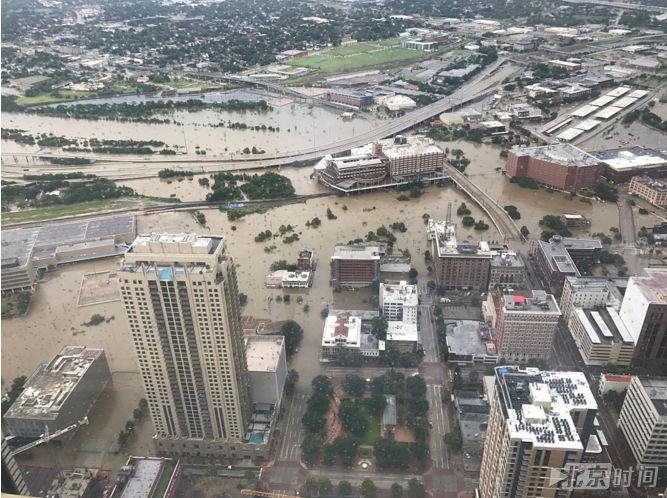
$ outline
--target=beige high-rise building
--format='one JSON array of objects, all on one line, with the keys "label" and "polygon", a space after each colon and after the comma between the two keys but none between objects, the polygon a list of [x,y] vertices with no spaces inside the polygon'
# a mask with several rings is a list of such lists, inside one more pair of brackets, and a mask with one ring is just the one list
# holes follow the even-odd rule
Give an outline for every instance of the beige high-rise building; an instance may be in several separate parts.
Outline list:
[{"label": "beige high-rise building", "polygon": [[480,474],[479,494],[481,498],[510,498],[553,497],[566,498],[571,495],[571,491],[559,487],[560,470],[571,464],[580,463],[590,436],[595,433],[594,419],[597,413],[597,404],[584,374],[580,372],[543,372],[533,368],[520,369],[514,366],[496,367],[495,384]]},{"label": "beige high-rise building", "polygon": [[119,274],[122,295],[156,434],[154,440],[158,455],[175,454],[189,456],[238,458],[244,456],[259,457],[267,451],[263,444],[243,444],[252,411],[248,372],[244,346],[236,275],[233,261],[226,249],[226,239],[222,236],[200,236],[193,234],[155,234],[139,235],[126,254],[123,266]]}]

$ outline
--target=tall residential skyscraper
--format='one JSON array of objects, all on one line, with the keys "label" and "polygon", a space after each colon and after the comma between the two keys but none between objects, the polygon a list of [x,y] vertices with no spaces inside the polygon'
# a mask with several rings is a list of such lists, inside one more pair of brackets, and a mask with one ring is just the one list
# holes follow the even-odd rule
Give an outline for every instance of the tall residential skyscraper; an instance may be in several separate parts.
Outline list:
[{"label": "tall residential skyscraper", "polygon": [[491,409],[481,468],[479,489],[481,498],[569,497],[572,492],[558,487],[560,472],[566,465],[580,463],[590,436],[595,431],[594,422],[597,411],[597,405],[584,374],[580,372],[543,372],[533,368],[522,370],[517,367],[497,367]]},{"label": "tall residential skyscraper", "polygon": [[248,372],[243,340],[236,274],[233,261],[226,251],[226,239],[222,236],[198,236],[194,234],[154,234],[139,235],[126,254],[120,277],[122,294],[156,434],[154,438],[158,455],[171,454],[218,457],[238,457],[244,454],[243,440],[252,411]]}]

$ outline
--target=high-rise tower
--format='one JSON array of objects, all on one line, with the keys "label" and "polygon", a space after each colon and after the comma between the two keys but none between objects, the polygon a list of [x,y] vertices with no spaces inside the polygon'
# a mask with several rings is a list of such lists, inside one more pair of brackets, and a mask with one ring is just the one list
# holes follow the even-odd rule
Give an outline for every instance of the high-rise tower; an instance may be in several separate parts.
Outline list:
[{"label": "high-rise tower", "polygon": [[155,430],[155,443],[158,454],[174,454],[210,457],[240,457],[243,453],[242,443],[252,411],[248,373],[243,338],[236,274],[232,258],[226,253],[226,239],[222,236],[198,236],[194,234],[155,234],[139,235],[127,253],[120,275],[121,290]]}]

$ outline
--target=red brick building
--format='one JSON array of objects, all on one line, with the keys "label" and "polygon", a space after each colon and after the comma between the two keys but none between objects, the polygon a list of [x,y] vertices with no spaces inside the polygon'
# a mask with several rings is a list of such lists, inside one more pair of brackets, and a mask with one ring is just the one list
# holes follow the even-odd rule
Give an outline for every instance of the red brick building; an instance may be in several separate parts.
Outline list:
[{"label": "red brick building", "polygon": [[593,189],[600,179],[604,167],[599,160],[587,153],[569,144],[558,144],[543,147],[521,148],[509,151],[506,169],[507,176],[514,178],[520,178],[525,177],[533,179],[539,183],[557,189],[567,191],[575,191],[583,189]]}]

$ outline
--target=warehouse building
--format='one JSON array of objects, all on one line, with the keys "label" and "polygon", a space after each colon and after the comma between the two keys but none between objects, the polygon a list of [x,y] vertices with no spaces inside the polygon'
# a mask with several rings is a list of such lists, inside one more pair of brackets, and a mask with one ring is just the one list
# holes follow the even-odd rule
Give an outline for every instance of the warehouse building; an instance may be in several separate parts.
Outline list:
[{"label": "warehouse building", "polygon": [[[83,346],[66,346],[48,363],[42,363],[26,382],[23,391],[3,417],[9,435],[28,438],[38,438],[46,432],[46,427],[52,433],[77,423],[86,417],[112,375],[103,349],[90,349]],[[76,431],[71,431],[57,439],[64,447],[71,441]]]},{"label": "warehouse building", "polygon": [[135,237],[136,231],[135,217],[130,215],[44,226],[3,231],[2,242],[2,293],[33,289],[35,282],[37,269],[52,269],[61,264],[73,263],[123,255]]},{"label": "warehouse building", "polygon": [[659,177],[667,174],[667,155],[657,150],[635,146],[623,148],[591,152],[590,155],[596,158],[603,166],[603,170],[602,175],[611,182],[618,183],[629,183],[634,176],[642,176]]}]

